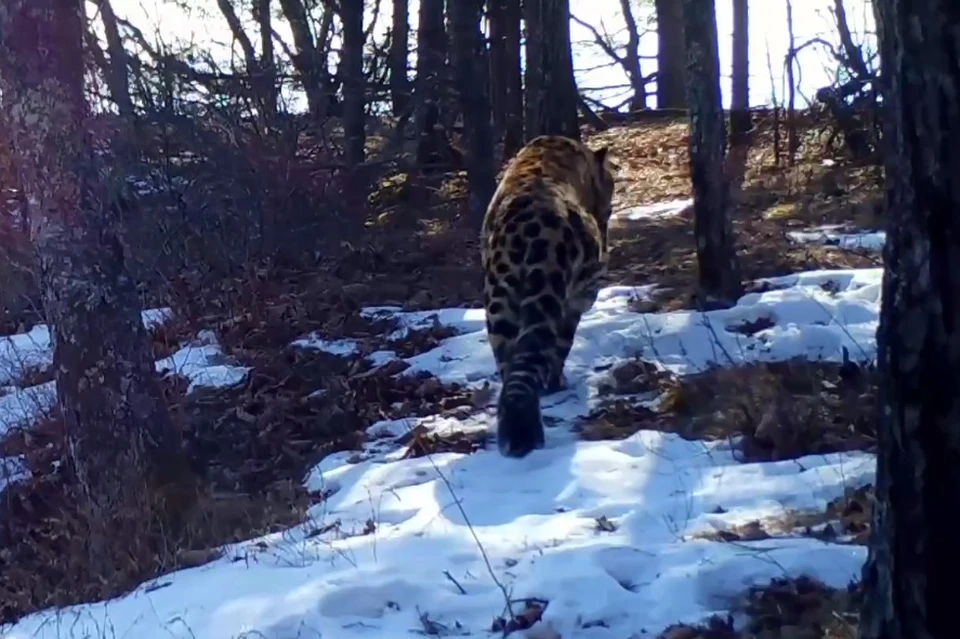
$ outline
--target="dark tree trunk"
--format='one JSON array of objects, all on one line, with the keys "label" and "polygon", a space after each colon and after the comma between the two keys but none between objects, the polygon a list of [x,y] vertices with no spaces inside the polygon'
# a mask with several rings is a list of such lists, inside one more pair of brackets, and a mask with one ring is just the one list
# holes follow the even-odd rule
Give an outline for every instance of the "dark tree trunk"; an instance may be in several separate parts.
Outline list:
[{"label": "dark tree trunk", "polygon": [[656,0],[655,4],[657,19],[658,49],[657,56],[657,106],[662,109],[686,109],[687,103],[685,90],[686,78],[683,3],[679,0]]},{"label": "dark tree trunk", "polygon": [[254,16],[259,26],[261,49],[261,55],[258,67],[258,83],[260,96],[264,113],[268,120],[272,121],[278,112],[278,94],[279,88],[277,84],[275,50],[274,50],[271,8],[271,0],[255,0],[254,7]]},{"label": "dark tree trunk", "polygon": [[576,139],[580,138],[578,115],[578,96],[573,67],[570,34],[569,0],[525,0],[524,18],[527,29],[526,50],[526,126],[528,139],[547,134],[562,135]]},{"label": "dark tree trunk", "polygon": [[334,105],[332,84],[327,67],[327,36],[332,24],[332,14],[330,8],[325,8],[318,35],[315,40],[311,25],[312,21],[302,0],[279,0],[282,11],[290,26],[295,51],[292,62],[300,77],[306,95],[310,116],[316,121],[330,114]]},{"label": "dark tree trunk", "polygon": [[865,601],[858,633],[861,639],[938,639],[956,636],[956,600],[953,589],[960,566],[960,547],[956,543],[953,516],[960,500],[960,232],[960,186],[960,101],[960,15],[953,0],[875,0],[882,69],[888,219],[880,326],[877,334],[878,364],[881,375],[876,500],[869,556],[864,572]]},{"label": "dark tree trunk", "polygon": [[118,22],[110,0],[104,0],[99,4],[99,9],[107,43],[107,50],[110,60],[107,81],[111,97],[117,106],[120,115],[125,118],[131,117],[133,113],[133,105],[129,83],[129,74],[127,54],[119,31]]},{"label": "dark tree trunk", "polygon": [[89,524],[88,560],[92,571],[105,579],[110,570],[108,549],[123,520],[150,518],[143,508],[152,488],[183,480],[186,470],[178,436],[165,405],[142,320],[135,282],[128,276],[113,203],[115,197],[103,189],[86,133],[90,115],[83,87],[82,20],[83,3],[58,0],[8,0],[0,4],[0,85],[18,170],[29,206],[31,233],[39,260],[44,306],[54,346],[53,366],[72,470]]},{"label": "dark tree trunk", "polygon": [[510,158],[522,147],[524,131],[522,70],[521,61],[521,20],[522,14],[519,0],[489,0],[491,101],[495,128],[504,145],[503,153],[505,158]]},{"label": "dark tree trunk", "polygon": [[647,99],[646,80],[643,76],[639,51],[640,45],[640,34],[631,4],[631,0],[621,0],[621,9],[627,30],[628,38],[626,49],[622,59],[622,63],[633,87],[633,93],[629,106],[631,113],[647,109]]},{"label": "dark tree trunk", "polygon": [[389,58],[390,80],[390,88],[393,114],[399,118],[406,113],[411,98],[410,85],[408,74],[409,52],[409,5],[408,0],[393,0],[392,25]]},{"label": "dark tree trunk", "polygon": [[732,72],[731,93],[731,111],[730,115],[731,139],[734,145],[738,145],[743,142],[747,133],[752,127],[749,99],[749,11],[748,0],[733,0]]},{"label": "dark tree trunk", "polygon": [[480,224],[496,186],[493,153],[493,135],[490,104],[487,94],[487,83],[479,80],[488,72],[484,40],[480,29],[482,0],[458,0],[450,3],[450,16],[452,37],[451,48],[453,64],[463,117],[467,150],[466,157],[470,194],[470,208],[472,217]]},{"label": "dark tree trunk", "polygon": [[417,162],[424,166],[434,165],[442,162],[448,137],[442,127],[440,107],[442,84],[445,80],[446,42],[443,0],[420,0],[418,25],[416,77],[417,122],[418,143],[417,148]]},{"label": "dark tree trunk", "polygon": [[683,0],[685,42],[687,55],[687,100],[690,111],[690,166],[694,197],[694,231],[697,243],[699,282],[699,302],[706,307],[734,304],[743,292],[732,229],[728,215],[729,191],[724,173],[725,129],[721,98],[715,6],[713,0]]},{"label": "dark tree trunk", "polygon": [[363,29],[364,5],[363,0],[341,0],[340,16],[343,27],[342,64],[344,105],[344,128],[346,159],[348,166],[355,167],[364,162],[365,156],[365,80],[363,70],[363,52],[365,37]]}]

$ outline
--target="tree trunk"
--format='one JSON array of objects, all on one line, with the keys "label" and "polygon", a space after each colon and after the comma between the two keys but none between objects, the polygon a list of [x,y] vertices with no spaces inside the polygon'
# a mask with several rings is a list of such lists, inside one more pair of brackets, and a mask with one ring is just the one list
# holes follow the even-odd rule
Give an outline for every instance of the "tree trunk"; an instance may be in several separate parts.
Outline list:
[{"label": "tree trunk", "polygon": [[622,63],[630,80],[633,90],[633,94],[631,98],[629,108],[632,113],[647,109],[647,100],[646,81],[643,75],[639,50],[640,46],[640,34],[631,4],[631,0],[621,0],[621,11],[623,15],[628,35],[626,50],[622,59]]},{"label": "tree trunk", "polygon": [[523,91],[521,57],[521,20],[522,14],[519,0],[489,0],[489,11],[491,99],[495,127],[504,146],[503,153],[505,159],[512,157],[523,145]]},{"label": "tree trunk", "polygon": [[733,305],[742,293],[742,286],[732,230],[728,213],[729,192],[724,174],[725,136],[724,117],[721,100],[717,32],[714,0],[683,0],[685,44],[687,55],[687,100],[690,111],[690,167],[694,198],[694,232],[697,242],[699,281],[699,301],[703,307]]},{"label": "tree trunk", "polygon": [[530,139],[544,134],[562,135],[580,140],[577,105],[578,95],[573,69],[570,33],[570,13],[568,0],[526,0],[524,17],[527,28],[526,51],[526,113],[527,135]]},{"label": "tree trunk", "polygon": [[409,50],[409,5],[408,0],[393,0],[391,38],[389,55],[390,87],[393,115],[399,117],[406,113],[410,100],[410,84],[408,76]]},{"label": "tree trunk", "polygon": [[458,0],[450,4],[450,16],[452,36],[451,51],[463,118],[467,150],[466,156],[470,194],[470,208],[472,217],[479,224],[482,220],[496,186],[493,156],[493,136],[490,105],[487,93],[487,83],[477,80],[487,74],[484,38],[480,30],[482,0]]},{"label": "tree trunk", "polygon": [[888,219],[880,325],[877,335],[878,364],[881,377],[876,492],[873,532],[863,581],[866,595],[859,629],[860,639],[937,639],[956,636],[954,584],[960,565],[960,552],[953,529],[954,501],[960,502],[960,312],[960,217],[960,191],[956,177],[960,172],[960,105],[956,98],[960,89],[960,17],[952,0],[874,0],[881,54]]},{"label": "tree trunk", "polygon": [[271,8],[271,0],[255,0],[254,7],[254,16],[259,25],[261,48],[261,55],[258,67],[258,83],[260,87],[259,91],[264,114],[269,121],[273,121],[278,112],[279,88],[277,84],[275,50],[274,50]]},{"label": "tree trunk", "polygon": [[330,8],[325,8],[318,37],[314,38],[310,17],[302,0],[279,0],[281,8],[290,26],[295,52],[292,58],[292,62],[299,75],[304,88],[311,117],[315,122],[330,114],[332,104],[332,88],[328,78],[326,46],[326,35],[332,24],[332,14]]},{"label": "tree trunk", "polygon": [[687,105],[685,89],[686,79],[683,5],[681,0],[656,0],[655,4],[657,19],[658,48],[657,57],[657,106],[662,109],[684,109]]},{"label": "tree trunk", "polygon": [[417,127],[418,138],[417,153],[417,162],[423,166],[434,165],[442,161],[447,138],[442,126],[440,116],[441,85],[445,78],[446,42],[444,19],[444,0],[420,0],[418,24],[416,73]]},{"label": "tree trunk", "polygon": [[69,467],[79,489],[88,526],[90,571],[105,578],[110,570],[111,537],[132,532],[120,522],[146,527],[157,513],[144,512],[153,489],[185,479],[186,469],[177,432],[166,408],[141,317],[135,282],[127,274],[115,210],[116,196],[102,187],[91,146],[85,137],[91,114],[85,100],[82,46],[83,3],[58,0],[8,0],[0,4],[0,86],[4,99],[4,112],[29,209],[31,232],[39,262],[44,306],[54,346],[53,367],[69,453]]},{"label": "tree trunk", "polygon": [[749,99],[749,11],[748,0],[732,0],[733,8],[731,107],[730,119],[732,144],[739,146],[743,142],[747,133],[752,127]]},{"label": "tree trunk", "polygon": [[118,22],[110,0],[102,0],[99,6],[101,20],[103,24],[107,43],[107,50],[110,60],[107,81],[111,97],[117,106],[120,115],[125,118],[131,117],[134,112],[129,83],[128,57],[119,31]]},{"label": "tree trunk", "polygon": [[365,36],[363,30],[364,0],[341,0],[340,16],[343,27],[343,40],[341,56],[343,78],[345,152],[347,164],[354,168],[365,161],[365,80],[363,70],[363,52]]}]

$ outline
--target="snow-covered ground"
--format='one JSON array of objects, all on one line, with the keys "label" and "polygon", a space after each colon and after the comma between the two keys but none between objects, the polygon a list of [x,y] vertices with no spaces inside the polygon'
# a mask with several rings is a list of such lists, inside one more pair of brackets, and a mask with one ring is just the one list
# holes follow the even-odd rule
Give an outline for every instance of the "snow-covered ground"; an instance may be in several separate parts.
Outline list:
[{"label": "snow-covered ground", "polygon": [[[377,438],[364,453],[337,453],[326,458],[305,478],[309,488],[326,490],[331,497],[312,509],[310,522],[287,531],[231,546],[220,560],[160,578],[117,600],[32,615],[0,635],[9,639],[86,637],[189,638],[399,638],[425,635],[492,637],[491,621],[505,614],[505,590],[512,600],[535,598],[550,601],[541,622],[521,636],[572,639],[653,637],[671,622],[696,622],[729,609],[732,596],[772,578],[806,573],[838,588],[859,577],[866,549],[797,536],[739,543],[711,542],[695,535],[793,511],[822,510],[848,487],[872,482],[875,459],[866,453],[833,454],[772,463],[736,462],[729,443],[686,441],[674,435],[644,430],[622,441],[579,441],[569,428],[595,405],[598,389],[616,363],[641,356],[681,375],[713,365],[802,357],[840,360],[842,346],[856,359],[873,358],[879,307],[881,270],[808,272],[769,280],[766,292],[749,294],[731,309],[712,312],[635,313],[629,300],[650,294],[650,288],[614,287],[604,290],[593,310],[584,317],[565,372],[572,388],[544,399],[548,445],[521,460],[501,458],[494,445],[470,455],[447,453],[406,460],[394,437]],[[381,306],[366,313],[400,315],[402,331],[435,322],[453,325],[460,332],[435,349],[409,359],[408,373],[429,370],[443,380],[479,385],[497,382],[480,310],[461,309],[412,314]],[[398,435],[419,424],[429,429],[493,430],[494,416],[490,406],[463,420],[448,416],[377,423],[370,432]],[[325,342],[321,336],[305,336],[294,344],[350,356],[357,350],[349,341]],[[375,362],[387,362],[392,354],[378,351]],[[761,328],[749,335],[744,322]]]},{"label": "snow-covered ground", "polygon": [[833,247],[846,250],[858,249],[878,253],[882,251],[886,240],[885,231],[845,231],[843,225],[825,225],[811,228],[805,231],[791,231],[786,234],[791,240],[801,243],[810,243]]}]

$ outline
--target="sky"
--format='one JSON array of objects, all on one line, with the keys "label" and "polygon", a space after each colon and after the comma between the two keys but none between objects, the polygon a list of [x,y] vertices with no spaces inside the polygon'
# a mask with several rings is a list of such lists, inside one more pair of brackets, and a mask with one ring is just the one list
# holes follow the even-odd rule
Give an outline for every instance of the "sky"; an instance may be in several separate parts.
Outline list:
[{"label": "sky", "polygon": [[[114,0],[115,11],[138,26],[147,34],[160,34],[165,42],[191,41],[213,52],[217,60],[229,59],[231,40],[229,31],[213,0],[191,0],[178,6],[170,0]],[[750,0],[750,31],[751,105],[758,106],[770,104],[774,90],[779,102],[785,91],[783,80],[784,59],[789,47],[786,13],[787,0]],[[627,95],[622,87],[628,81],[619,66],[606,66],[611,60],[592,42],[594,37],[588,29],[571,21],[571,37],[574,43],[574,62],[578,85],[591,96],[608,104],[618,103]],[[832,14],[833,0],[793,0],[794,30],[797,46],[816,37],[835,44],[837,40]],[[812,98],[817,89],[830,83],[837,67],[824,47],[815,45],[803,50],[799,56],[798,97],[801,105]],[[615,36],[619,33],[618,42],[624,42],[620,0],[571,0],[571,12],[575,17]],[[723,101],[728,106],[731,58],[732,0],[716,0]],[[845,0],[849,23],[857,41],[866,41],[870,50],[875,50],[873,14],[869,0]],[[645,75],[654,72],[657,41],[655,30],[641,38],[640,54],[651,58],[643,61]],[[391,0],[382,0],[375,36],[381,36],[389,26]],[[635,15],[642,28],[652,13],[652,1],[634,0]],[[289,31],[284,21],[275,21],[276,30],[290,43]],[[417,0],[410,0],[411,24],[416,25]],[[768,65],[768,55],[773,68],[772,81]],[[249,11],[242,17],[250,22]],[[372,20],[372,10],[366,20]],[[649,106],[655,106],[652,96]]]}]

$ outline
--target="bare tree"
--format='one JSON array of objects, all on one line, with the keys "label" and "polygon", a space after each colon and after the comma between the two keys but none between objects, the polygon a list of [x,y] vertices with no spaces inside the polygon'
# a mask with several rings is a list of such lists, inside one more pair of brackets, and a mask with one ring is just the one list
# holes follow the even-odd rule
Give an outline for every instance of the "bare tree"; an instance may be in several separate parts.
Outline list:
[{"label": "bare tree", "polygon": [[742,285],[728,209],[729,191],[724,172],[726,140],[720,88],[719,60],[714,0],[683,0],[684,28],[687,59],[687,100],[690,111],[690,167],[694,196],[694,233],[696,238],[699,276],[699,299],[702,307],[733,305],[742,293]]},{"label": "bare tree", "polygon": [[117,18],[110,0],[102,0],[99,6],[99,12],[107,43],[107,52],[109,56],[109,66],[107,70],[107,85],[109,89],[111,98],[117,106],[120,115],[126,118],[133,115],[133,103],[130,90],[128,57],[119,30]]},{"label": "bare tree", "polygon": [[511,157],[522,147],[524,138],[523,123],[523,87],[521,61],[521,0],[489,0],[490,63],[491,99],[494,125],[504,144],[503,154],[505,158]]},{"label": "bare tree", "polygon": [[324,5],[315,37],[314,32],[314,21],[310,15],[303,0],[279,0],[282,11],[290,26],[295,50],[292,56],[292,62],[299,75],[304,88],[310,113],[316,121],[330,114],[336,105],[334,84],[327,67],[329,47],[328,40],[332,29],[334,10]]},{"label": "bare tree", "polygon": [[887,236],[880,322],[877,339],[880,378],[876,502],[869,553],[863,579],[865,597],[859,629],[860,639],[928,639],[955,636],[956,605],[952,590],[960,563],[960,551],[952,530],[955,501],[960,500],[960,395],[960,315],[956,306],[960,295],[960,190],[957,179],[960,169],[960,102],[960,15],[953,0],[875,0],[882,68],[887,219]]},{"label": "bare tree", "polygon": [[479,224],[496,187],[493,154],[493,136],[490,103],[487,93],[488,83],[482,80],[489,70],[483,37],[480,29],[482,0],[460,0],[449,5],[452,38],[451,49],[454,69],[463,117],[467,149],[466,155],[470,193],[470,208],[473,217]]},{"label": "bare tree", "polygon": [[68,442],[70,469],[77,484],[88,521],[90,571],[105,579],[111,569],[108,550],[112,536],[135,533],[120,524],[132,517],[146,526],[145,502],[158,487],[178,484],[188,475],[180,443],[165,404],[143,326],[135,283],[128,275],[114,207],[117,201],[102,185],[96,157],[86,137],[91,113],[84,94],[83,3],[57,0],[9,0],[0,4],[0,86],[4,100],[4,115],[11,135],[16,163],[26,197],[31,231],[40,266],[43,300],[53,342],[58,403]]},{"label": "bare tree", "polygon": [[793,166],[799,145],[796,121],[796,84],[795,71],[797,51],[794,25],[792,0],[786,0],[786,13],[788,36],[788,50],[785,56],[786,80],[787,84],[786,111],[787,143],[787,155],[788,165]]},{"label": "bare tree", "polygon": [[686,107],[685,82],[684,24],[683,5],[680,0],[656,0],[655,4],[657,19],[658,49],[657,58],[657,108],[681,109]]},{"label": "bare tree", "polygon": [[392,109],[395,116],[400,117],[406,113],[411,95],[408,73],[409,55],[409,0],[393,0],[392,11],[392,22],[389,57],[390,81],[390,86]]},{"label": "bare tree", "polygon": [[524,19],[526,27],[526,127],[528,139],[544,134],[557,134],[579,139],[578,96],[573,67],[570,34],[570,21],[569,0],[527,0],[524,4]]},{"label": "bare tree", "polygon": [[731,104],[730,124],[732,144],[737,145],[743,141],[744,136],[752,127],[750,110],[749,89],[749,6],[748,0],[732,0],[733,10],[732,59]]},{"label": "bare tree", "polygon": [[445,77],[446,45],[446,37],[444,21],[444,0],[420,0],[417,41],[417,54],[415,95],[417,103],[417,131],[418,135],[417,160],[422,166],[437,163],[442,157],[447,138],[442,129],[440,106],[441,99],[440,87]]},{"label": "bare tree", "polygon": [[262,102],[261,106],[268,119],[272,120],[278,111],[279,93],[279,87],[277,81],[276,59],[273,38],[272,13],[271,0],[254,0],[253,9],[253,15],[259,26],[261,53],[257,71],[258,93]]},{"label": "bare tree", "polygon": [[340,0],[340,16],[343,27],[343,41],[341,53],[341,72],[343,79],[343,88],[344,104],[343,115],[346,158],[348,166],[356,167],[365,160],[365,80],[363,68],[365,36],[363,28],[364,8],[364,0]]}]

